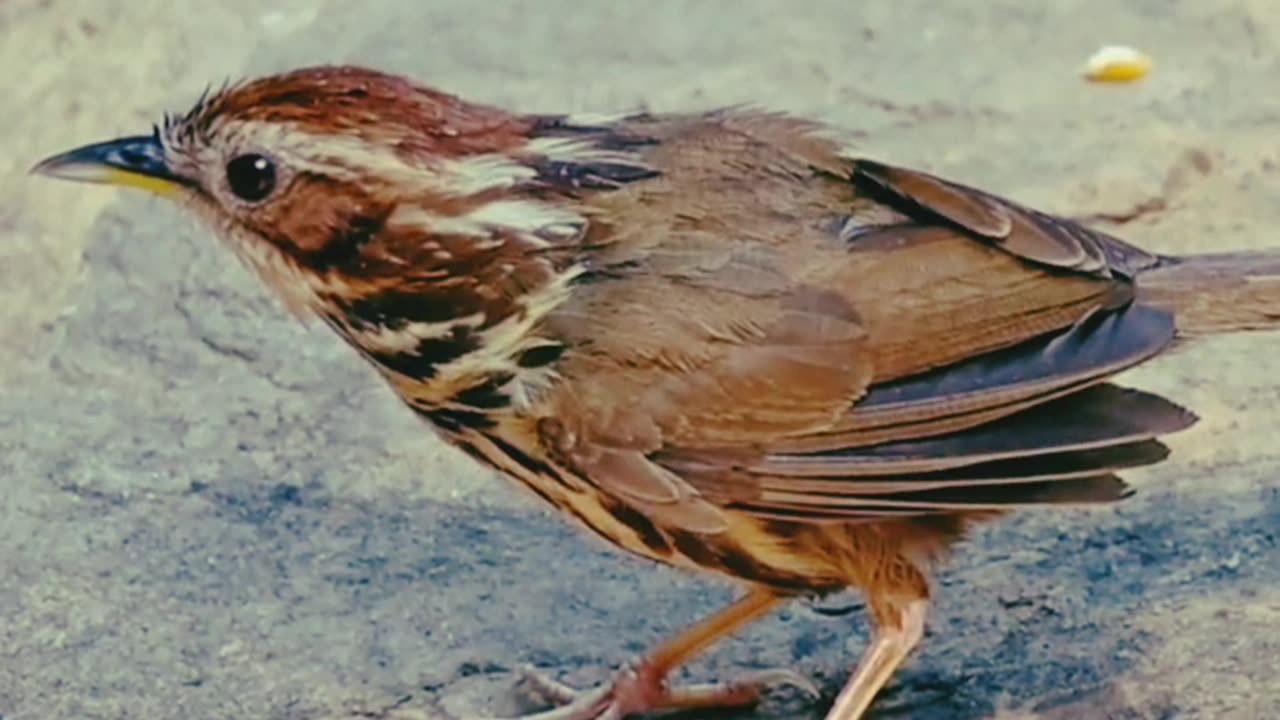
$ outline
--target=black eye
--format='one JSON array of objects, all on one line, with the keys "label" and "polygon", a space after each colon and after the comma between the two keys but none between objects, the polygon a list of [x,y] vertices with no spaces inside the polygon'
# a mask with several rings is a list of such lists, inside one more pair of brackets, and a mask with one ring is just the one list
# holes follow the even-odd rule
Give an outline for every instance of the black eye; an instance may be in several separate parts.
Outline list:
[{"label": "black eye", "polygon": [[226,166],[227,179],[231,191],[241,199],[252,202],[261,200],[269,195],[275,186],[276,179],[274,166],[269,158],[258,154],[245,154],[232,159]]}]

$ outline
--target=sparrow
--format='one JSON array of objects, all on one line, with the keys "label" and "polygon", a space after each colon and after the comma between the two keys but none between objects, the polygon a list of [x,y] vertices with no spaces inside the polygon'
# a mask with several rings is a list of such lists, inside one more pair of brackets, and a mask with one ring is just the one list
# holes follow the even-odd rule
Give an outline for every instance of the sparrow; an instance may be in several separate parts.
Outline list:
[{"label": "sparrow", "polygon": [[451,445],[498,471],[608,543],[649,560],[725,577],[742,588],[740,600],[661,644],[596,690],[577,691],[538,675],[535,685],[556,706],[527,720],[616,720],[644,713],[751,705],[769,684],[810,685],[786,670],[757,672],[720,684],[674,687],[668,673],[707,647],[789,599],[855,588],[864,594],[872,630],[868,646],[826,715],[829,720],[859,719],[924,634],[933,568],[970,527],[1023,507],[1113,503],[1131,494],[1117,472],[1162,461],[1170,452],[1159,438],[1190,426],[1197,417],[1162,397],[1114,384],[1115,374],[1161,355],[1178,339],[1280,326],[1280,254],[1258,252],[1177,257],[1148,252],[1099,231],[963,184],[868,157],[848,148],[834,128],[785,114],[740,107],[692,114],[524,114],[474,102],[375,69],[324,65],[248,80],[206,94],[186,113],[168,116],[148,134],[93,144],[45,159],[33,171],[53,177],[134,187],[172,198],[198,214],[295,313],[324,322],[373,366],[407,407]]}]

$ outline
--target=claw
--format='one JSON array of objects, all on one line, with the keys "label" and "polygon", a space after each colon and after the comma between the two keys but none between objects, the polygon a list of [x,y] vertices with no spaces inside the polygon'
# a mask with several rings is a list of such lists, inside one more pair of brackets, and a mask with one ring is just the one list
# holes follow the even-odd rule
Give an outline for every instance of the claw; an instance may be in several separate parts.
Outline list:
[{"label": "claw", "polygon": [[768,688],[789,685],[814,698],[820,697],[819,691],[810,681],[796,673],[785,669],[766,669],[741,674],[724,683],[697,684],[673,689],[666,693],[662,709],[680,710],[742,708],[750,707],[759,703],[763,694]]},{"label": "claw", "polygon": [[[572,694],[570,701],[552,709],[544,711],[500,720],[623,720],[622,716],[616,713],[611,697],[611,686],[604,686],[584,692],[574,691],[566,686],[561,686]],[[495,720],[491,718],[473,718],[469,720]]]},{"label": "claw", "polygon": [[554,679],[547,673],[539,670],[531,665],[524,665],[519,668],[518,672],[521,682],[539,699],[555,706],[566,705],[574,701],[580,693],[575,689]]},{"label": "claw", "polygon": [[734,686],[743,685],[759,688],[770,687],[791,686],[812,699],[820,699],[821,693],[817,686],[807,678],[791,670],[783,668],[773,668],[745,673],[732,679],[729,684]]},{"label": "claw", "polygon": [[638,713],[750,707],[758,703],[763,690],[773,687],[790,686],[813,698],[820,696],[817,687],[803,676],[787,669],[766,669],[744,673],[725,683],[707,683],[671,688],[651,683],[642,665],[627,665],[618,672],[612,683],[589,691],[579,691],[530,666],[520,667],[519,674],[524,686],[540,699],[557,707],[550,710],[522,717],[517,720],[623,720]]}]

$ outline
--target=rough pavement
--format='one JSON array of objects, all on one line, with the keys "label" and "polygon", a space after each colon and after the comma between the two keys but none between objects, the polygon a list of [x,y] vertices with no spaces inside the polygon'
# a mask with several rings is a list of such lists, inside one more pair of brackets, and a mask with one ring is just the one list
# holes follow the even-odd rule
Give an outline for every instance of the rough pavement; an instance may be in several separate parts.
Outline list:
[{"label": "rough pavement", "polygon": [[[467,95],[530,110],[687,110],[747,101],[825,118],[860,132],[867,153],[943,173],[1055,211],[1111,219],[1110,229],[1158,251],[1195,251],[1280,244],[1276,128],[1280,110],[1280,6],[1268,0],[1179,0],[956,3],[812,0],[789,9],[769,0],[589,4],[569,0],[353,4],[297,0],[276,3],[10,0],[0,6],[0,84],[16,103],[0,122],[0,504],[0,719],[319,718],[398,705],[404,717],[449,718],[518,710],[512,670],[531,662],[584,684],[729,597],[732,589],[621,556],[582,536],[431,438],[334,337],[293,323],[204,231],[158,200],[28,178],[24,170],[44,153],[147,127],[162,109],[181,109],[208,81],[316,62],[354,61],[401,71]],[[1275,442],[1280,335],[1198,342],[1124,378],[1196,408],[1203,424],[1174,439],[1174,461],[1130,476],[1140,494],[1115,509],[1024,514],[976,534],[941,575],[928,640],[877,706],[877,718],[1280,718],[1280,555],[1280,447]],[[687,679],[725,678],[743,670],[783,664],[819,679],[830,700],[866,636],[858,613],[828,618],[799,602],[731,640],[688,669]],[[1130,42],[1156,56],[1155,73],[1136,86],[1098,87],[1079,81],[1078,67],[1099,44]],[[782,696],[753,716],[756,720],[817,717],[804,701]]]}]

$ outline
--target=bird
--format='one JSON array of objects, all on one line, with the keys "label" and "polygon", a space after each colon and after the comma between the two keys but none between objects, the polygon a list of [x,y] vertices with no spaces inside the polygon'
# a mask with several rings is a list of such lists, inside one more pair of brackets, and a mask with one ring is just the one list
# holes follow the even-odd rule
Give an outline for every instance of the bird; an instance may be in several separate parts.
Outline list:
[{"label": "bird", "polygon": [[669,673],[716,642],[788,601],[854,589],[863,595],[871,630],[867,646],[826,711],[828,720],[859,719],[924,636],[934,575],[954,544],[976,526],[1031,507],[1114,504],[1133,493],[1118,473],[1160,462],[1171,453],[1161,438],[1196,423],[1195,413],[1157,395],[1117,384],[1115,376],[1197,338],[1280,326],[1280,255],[1265,250],[1179,256],[1149,252],[1094,228],[928,172],[894,165],[848,143],[838,127],[750,105],[696,112],[528,113],[471,101],[397,74],[352,65],[323,65],[249,78],[206,91],[188,111],[166,115],[149,133],[90,144],[47,158],[32,168],[42,176],[143,189],[192,210],[297,316],[326,324],[375,369],[403,404],[448,444],[509,478],[592,535],[634,556],[726,580],[741,591],[737,600],[623,666],[600,688],[578,690],[533,672],[529,678],[549,706],[526,720],[617,720],[655,712],[750,707],[775,685],[813,686],[792,671],[757,671],[721,683],[675,686]]}]

